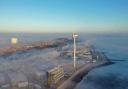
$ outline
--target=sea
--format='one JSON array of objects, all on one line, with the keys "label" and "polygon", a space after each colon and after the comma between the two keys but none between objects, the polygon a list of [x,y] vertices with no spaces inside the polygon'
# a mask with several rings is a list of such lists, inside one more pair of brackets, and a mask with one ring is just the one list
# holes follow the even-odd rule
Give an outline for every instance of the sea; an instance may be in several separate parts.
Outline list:
[{"label": "sea", "polygon": [[[86,75],[84,77],[81,82],[77,85],[75,89],[128,89],[128,33],[78,33],[78,37],[77,40],[79,40],[82,42],[93,44],[96,49],[97,50],[105,53],[105,54],[110,60],[114,62],[114,64],[109,65],[93,69]],[[13,37],[17,37],[18,39],[18,44],[30,43],[38,41],[42,41],[51,40],[58,38],[66,37],[70,38],[72,37],[72,33],[35,33],[0,33],[0,48],[9,47],[11,46],[11,38]]]},{"label": "sea", "polygon": [[128,35],[127,33],[123,34],[120,33],[116,34],[111,33],[109,34],[98,34],[94,36],[90,37],[90,41],[88,37],[89,42],[93,44],[95,46],[96,50],[100,51],[105,53],[105,54],[114,64],[101,67],[94,69],[91,71],[86,75],[84,77],[81,82],[77,85],[75,89],[128,89]]}]

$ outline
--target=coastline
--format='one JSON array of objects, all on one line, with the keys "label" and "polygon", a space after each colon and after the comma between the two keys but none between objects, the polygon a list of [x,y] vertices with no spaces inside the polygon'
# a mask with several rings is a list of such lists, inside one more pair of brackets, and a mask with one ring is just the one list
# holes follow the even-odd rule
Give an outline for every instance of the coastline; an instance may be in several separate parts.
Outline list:
[{"label": "coastline", "polygon": [[[90,63],[86,65],[85,65],[74,73],[74,74],[61,85],[56,89],[75,89],[75,88],[83,78],[84,77],[89,73],[87,72],[89,72],[94,69],[100,67],[113,64],[114,63],[110,61],[104,53],[99,53],[98,51],[98,56],[99,54],[102,58],[101,59],[102,61],[98,63]],[[93,49],[95,50],[94,47]],[[92,51],[95,52],[97,51]]]}]

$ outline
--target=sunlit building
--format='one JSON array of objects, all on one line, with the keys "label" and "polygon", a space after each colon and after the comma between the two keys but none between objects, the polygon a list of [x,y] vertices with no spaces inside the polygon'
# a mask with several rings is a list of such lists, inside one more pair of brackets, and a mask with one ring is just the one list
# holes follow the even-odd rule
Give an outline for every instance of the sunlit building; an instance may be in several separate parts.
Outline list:
[{"label": "sunlit building", "polygon": [[17,44],[18,43],[18,39],[16,37],[12,37],[11,40],[11,44]]}]

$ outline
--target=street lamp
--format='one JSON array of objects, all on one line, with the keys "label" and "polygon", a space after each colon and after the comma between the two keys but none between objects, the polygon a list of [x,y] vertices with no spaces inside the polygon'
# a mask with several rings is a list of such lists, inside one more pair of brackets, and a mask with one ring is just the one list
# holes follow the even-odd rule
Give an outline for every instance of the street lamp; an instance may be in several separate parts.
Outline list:
[{"label": "street lamp", "polygon": [[74,52],[73,50],[74,54],[74,69],[76,69],[76,39],[78,35],[74,33],[73,33],[74,45]]}]

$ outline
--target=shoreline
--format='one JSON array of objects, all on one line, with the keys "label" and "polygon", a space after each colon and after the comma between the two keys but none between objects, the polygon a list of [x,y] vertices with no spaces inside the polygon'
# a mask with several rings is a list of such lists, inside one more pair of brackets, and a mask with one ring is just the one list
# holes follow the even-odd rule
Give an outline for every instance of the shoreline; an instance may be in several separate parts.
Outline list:
[{"label": "shoreline", "polygon": [[[115,62],[111,62],[104,53],[98,53],[101,57],[102,55],[102,60],[104,60],[98,63],[92,63],[85,65],[74,73],[74,74],[61,85],[56,89],[75,89],[75,87],[78,86],[76,85],[80,83],[84,76],[85,77],[88,73],[89,72],[94,69],[99,67],[103,67],[104,66],[113,64]],[[95,50],[94,52],[96,52]]]}]

